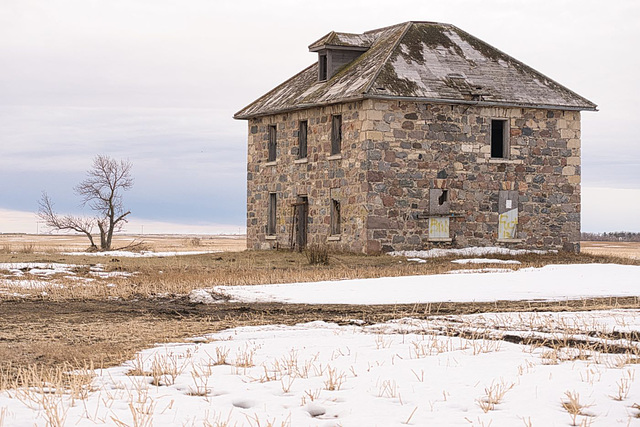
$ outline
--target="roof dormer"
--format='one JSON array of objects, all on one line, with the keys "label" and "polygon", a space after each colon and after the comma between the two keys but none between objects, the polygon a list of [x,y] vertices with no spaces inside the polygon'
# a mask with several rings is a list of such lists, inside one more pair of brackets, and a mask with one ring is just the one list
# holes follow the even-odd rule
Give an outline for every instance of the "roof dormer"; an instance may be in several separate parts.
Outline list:
[{"label": "roof dormer", "polygon": [[366,34],[355,34],[331,32],[319,40],[309,46],[309,51],[318,53],[318,81],[325,81],[330,79],[336,74],[339,69],[353,61],[370,48],[372,42]]}]

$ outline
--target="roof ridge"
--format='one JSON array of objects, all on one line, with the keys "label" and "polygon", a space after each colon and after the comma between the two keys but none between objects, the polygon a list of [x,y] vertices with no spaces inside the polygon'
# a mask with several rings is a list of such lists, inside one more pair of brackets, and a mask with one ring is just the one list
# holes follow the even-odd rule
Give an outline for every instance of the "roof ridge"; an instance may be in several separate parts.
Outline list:
[{"label": "roof ridge", "polygon": [[404,28],[399,36],[393,44],[389,50],[383,61],[380,61],[376,71],[362,93],[365,94],[369,92],[374,83],[377,79],[382,69],[398,46],[400,42],[404,37],[409,29],[413,24],[410,20],[404,24]]}]

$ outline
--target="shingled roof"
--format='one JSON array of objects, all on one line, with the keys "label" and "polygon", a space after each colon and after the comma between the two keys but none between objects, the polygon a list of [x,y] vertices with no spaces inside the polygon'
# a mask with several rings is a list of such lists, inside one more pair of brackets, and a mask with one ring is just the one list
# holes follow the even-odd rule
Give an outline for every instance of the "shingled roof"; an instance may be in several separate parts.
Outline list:
[{"label": "shingled roof", "polygon": [[310,51],[332,46],[350,46],[368,48],[365,52],[326,81],[318,81],[318,63],[313,64],[235,114],[234,118],[243,119],[368,98],[401,99],[435,102],[577,110],[596,110],[595,104],[508,55],[450,24],[427,22],[408,22],[359,34],[332,32],[310,45]]}]

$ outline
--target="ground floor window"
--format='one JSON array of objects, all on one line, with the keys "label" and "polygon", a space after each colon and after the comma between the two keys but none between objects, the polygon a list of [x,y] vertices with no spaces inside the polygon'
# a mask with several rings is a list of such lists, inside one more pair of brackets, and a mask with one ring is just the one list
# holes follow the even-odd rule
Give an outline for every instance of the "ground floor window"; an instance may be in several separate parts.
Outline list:
[{"label": "ground floor window", "polygon": [[341,208],[340,203],[337,199],[332,199],[331,202],[331,235],[337,235],[341,234]]},{"label": "ground floor window", "polygon": [[276,193],[269,193],[268,208],[267,235],[276,235],[276,215],[277,197]]}]

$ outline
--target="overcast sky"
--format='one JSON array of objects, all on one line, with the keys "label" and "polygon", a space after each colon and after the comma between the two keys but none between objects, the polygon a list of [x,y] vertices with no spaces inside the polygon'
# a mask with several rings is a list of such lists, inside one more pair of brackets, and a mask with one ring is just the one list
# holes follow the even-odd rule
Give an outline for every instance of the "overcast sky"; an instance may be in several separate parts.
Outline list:
[{"label": "overcast sky", "polygon": [[231,119],[235,112],[316,60],[307,46],[331,30],[357,33],[410,20],[449,22],[517,58],[599,105],[599,112],[583,112],[583,231],[640,230],[640,146],[638,138],[640,56],[635,52],[640,40],[640,2],[635,0],[597,1],[582,0],[520,1],[509,0],[387,1],[326,0],[321,2],[196,0],[0,0],[0,231],[36,231],[33,215],[41,192],[47,190],[59,211],[81,213],[71,188],[82,179],[96,153],[130,159],[134,166],[135,186],[124,198],[132,213],[131,232],[152,224],[178,224],[199,231],[237,231],[245,225],[246,167],[246,122]]}]

